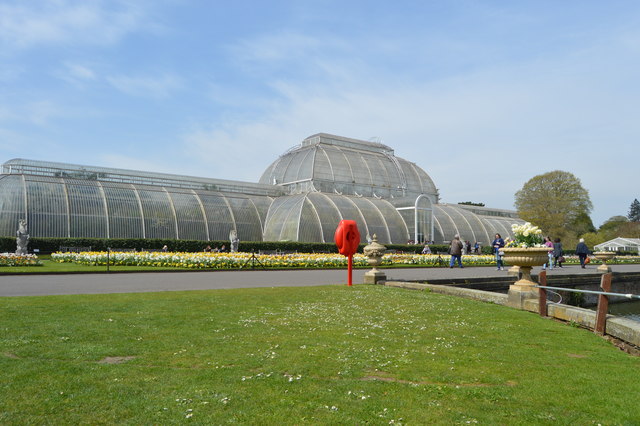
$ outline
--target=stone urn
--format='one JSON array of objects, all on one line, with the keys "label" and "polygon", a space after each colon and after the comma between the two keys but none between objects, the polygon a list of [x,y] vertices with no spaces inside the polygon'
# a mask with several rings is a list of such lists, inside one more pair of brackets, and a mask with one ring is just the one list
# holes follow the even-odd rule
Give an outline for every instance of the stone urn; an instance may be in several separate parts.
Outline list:
[{"label": "stone urn", "polygon": [[536,291],[534,287],[537,283],[531,278],[531,267],[544,265],[548,260],[549,247],[534,247],[526,248],[512,247],[503,249],[504,253],[503,260],[511,265],[519,267],[520,273],[520,279],[511,286],[509,290],[523,291],[527,292]]},{"label": "stone urn", "polygon": [[614,252],[601,251],[599,252],[594,252],[593,255],[596,259],[600,260],[603,263],[596,269],[601,272],[606,273],[611,272],[611,267],[605,263],[609,261],[614,258],[616,253]]},{"label": "stone urn", "polygon": [[372,270],[365,273],[364,276],[364,284],[376,284],[380,281],[386,281],[386,274],[383,272],[378,270],[377,267],[381,265],[383,256],[386,251],[386,247],[378,243],[376,234],[374,234],[371,243],[364,247],[363,251],[364,255],[368,257],[367,263],[372,266]]}]

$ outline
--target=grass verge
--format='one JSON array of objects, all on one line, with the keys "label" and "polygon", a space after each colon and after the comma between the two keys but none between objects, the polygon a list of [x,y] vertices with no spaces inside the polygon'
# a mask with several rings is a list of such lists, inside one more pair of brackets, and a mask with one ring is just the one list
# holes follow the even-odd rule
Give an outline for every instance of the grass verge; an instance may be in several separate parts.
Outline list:
[{"label": "grass verge", "polygon": [[[0,275],[7,274],[54,274],[58,273],[62,274],[69,273],[96,273],[107,272],[107,267],[103,265],[87,265],[71,263],[58,263],[46,258],[41,259],[42,266],[9,266],[0,268]],[[108,271],[115,272],[150,272],[173,271],[193,271],[193,269],[173,267],[139,266],[110,266]]]},{"label": "grass verge", "polygon": [[626,354],[592,333],[501,306],[430,293],[364,285],[352,287],[338,286],[76,296],[20,297],[0,299],[0,363],[1,375],[0,424],[114,424],[169,424],[187,422],[203,424],[322,424],[431,424],[636,424],[640,419],[638,403],[640,359]]}]

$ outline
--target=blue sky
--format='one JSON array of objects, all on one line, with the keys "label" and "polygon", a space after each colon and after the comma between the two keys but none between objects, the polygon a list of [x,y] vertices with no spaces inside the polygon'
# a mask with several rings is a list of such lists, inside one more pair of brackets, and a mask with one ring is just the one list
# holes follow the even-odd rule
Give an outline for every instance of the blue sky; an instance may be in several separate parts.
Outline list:
[{"label": "blue sky", "polygon": [[591,216],[596,227],[613,215],[626,215],[634,198],[640,198],[638,179],[640,119],[640,2],[634,1],[358,1],[128,0],[0,0],[0,162],[17,157],[240,180],[255,182],[273,160],[306,137],[321,132],[368,140],[373,138],[394,148],[396,155],[417,163],[430,174],[440,191],[443,202],[475,201],[497,208],[513,208],[514,195],[532,176],[559,169],[575,174],[589,192],[594,206]]}]

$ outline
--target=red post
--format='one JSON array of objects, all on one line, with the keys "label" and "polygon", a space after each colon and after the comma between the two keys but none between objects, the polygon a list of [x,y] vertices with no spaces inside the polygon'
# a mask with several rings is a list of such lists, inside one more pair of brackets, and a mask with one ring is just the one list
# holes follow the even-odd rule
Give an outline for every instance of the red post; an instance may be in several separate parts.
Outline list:
[{"label": "red post", "polygon": [[352,256],[357,252],[360,241],[360,234],[358,230],[356,222],[352,220],[341,220],[335,232],[334,239],[340,254],[348,257],[348,285],[352,286]]},{"label": "red post", "polygon": [[[604,295],[598,295],[598,302],[596,319],[596,323],[594,331],[599,334],[604,335],[606,330],[606,317],[608,313],[608,296]],[[602,275],[601,282],[600,286],[604,292],[610,292],[612,280],[612,273],[606,273]]]},{"label": "red post", "polygon": [[[540,316],[546,317],[548,315],[547,308],[547,290],[544,288],[539,288],[539,312]],[[547,286],[546,270],[542,270],[538,276],[539,286]]]}]

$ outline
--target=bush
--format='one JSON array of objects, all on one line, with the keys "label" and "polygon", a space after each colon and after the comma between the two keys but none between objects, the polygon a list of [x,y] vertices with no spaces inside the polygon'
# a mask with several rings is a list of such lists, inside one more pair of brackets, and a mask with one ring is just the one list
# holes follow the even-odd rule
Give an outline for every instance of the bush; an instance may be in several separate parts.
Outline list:
[{"label": "bush", "polygon": [[[170,251],[189,252],[196,252],[203,251],[206,246],[220,247],[224,244],[228,249],[231,242],[217,240],[213,241],[158,239],[106,239],[84,238],[46,238],[32,237],[29,241],[29,252],[38,249],[40,254],[49,254],[60,250],[60,247],[89,247],[95,251],[105,251],[109,248],[116,249],[122,249],[126,248],[139,250],[144,249],[159,250],[166,244]],[[274,251],[314,253],[338,253],[335,243],[310,243],[283,241],[262,241],[258,242],[243,241],[239,242],[239,251],[245,252]],[[421,253],[424,246],[411,244],[388,244],[386,249],[406,253]],[[16,237],[0,237],[0,252],[16,252]],[[430,245],[433,254],[448,252],[448,245],[435,245]],[[361,244],[358,251],[361,252],[366,244]]]}]

